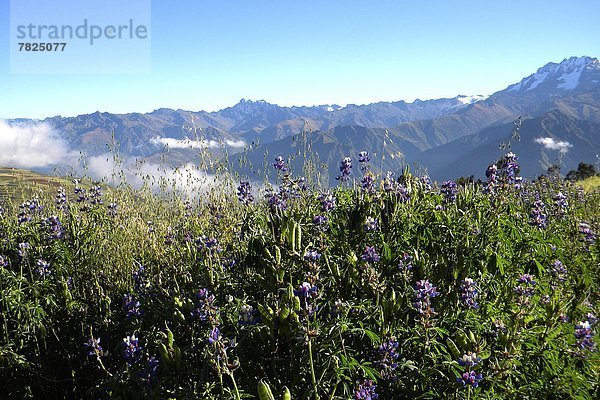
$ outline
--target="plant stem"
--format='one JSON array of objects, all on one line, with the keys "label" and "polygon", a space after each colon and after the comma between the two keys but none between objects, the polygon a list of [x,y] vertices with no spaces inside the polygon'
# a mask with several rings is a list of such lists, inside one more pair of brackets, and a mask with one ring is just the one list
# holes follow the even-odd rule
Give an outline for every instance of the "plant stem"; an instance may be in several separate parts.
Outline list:
[{"label": "plant stem", "polygon": [[229,375],[232,381],[235,392],[236,398],[237,400],[241,400],[240,393],[239,395],[239,390],[236,383],[234,376],[235,375],[231,372]]},{"label": "plant stem", "polygon": [[308,341],[309,363],[310,363],[311,377],[313,388],[315,395],[315,399],[318,400],[319,396],[317,390],[317,386],[314,368],[314,365],[312,351],[312,340],[309,335]]},{"label": "plant stem", "polygon": [[221,398],[225,397],[224,396],[224,390],[223,377],[221,372],[219,370],[218,377],[219,375],[220,388]]}]

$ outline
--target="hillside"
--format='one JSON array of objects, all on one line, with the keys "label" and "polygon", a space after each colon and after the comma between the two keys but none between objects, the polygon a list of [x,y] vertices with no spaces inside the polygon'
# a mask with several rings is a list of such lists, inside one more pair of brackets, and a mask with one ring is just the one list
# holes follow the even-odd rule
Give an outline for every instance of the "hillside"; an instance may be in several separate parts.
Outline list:
[{"label": "hillside", "polygon": [[466,136],[439,147],[422,152],[410,161],[429,167],[430,175],[438,179],[447,179],[471,175],[482,178],[491,160],[499,159],[506,151],[511,151],[519,155],[522,175],[530,178],[546,173],[548,167],[553,164],[560,164],[563,173],[576,168],[579,162],[595,163],[600,146],[600,123],[580,119],[567,114],[562,110],[557,109],[536,117],[524,118],[519,132],[520,140],[510,139],[510,148],[501,146],[508,143],[514,126],[512,122],[487,128],[477,134]]}]

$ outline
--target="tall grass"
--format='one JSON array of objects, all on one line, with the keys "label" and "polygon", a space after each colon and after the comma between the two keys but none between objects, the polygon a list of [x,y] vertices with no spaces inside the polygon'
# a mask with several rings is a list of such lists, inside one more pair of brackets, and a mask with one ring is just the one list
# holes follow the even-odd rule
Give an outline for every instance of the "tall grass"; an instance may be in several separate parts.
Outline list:
[{"label": "tall grass", "polygon": [[[277,394],[289,387],[293,398],[349,399],[376,392],[380,399],[415,398],[598,398],[599,358],[595,345],[600,277],[598,239],[600,196],[598,191],[583,192],[565,182],[545,180],[521,186],[501,185],[491,193],[476,185],[456,188],[446,183],[443,190],[406,171],[398,180],[376,176],[372,186],[359,181],[361,172],[355,169],[356,182],[331,189],[320,187],[315,179],[308,185],[285,172],[273,171],[282,187],[265,192],[256,190],[247,205],[238,200],[232,178],[221,180],[195,198],[172,191],[157,192],[148,186],[134,190],[124,185],[93,197],[89,187],[75,195],[75,186],[66,184],[67,201],[39,193],[38,200],[25,204],[6,200],[0,222],[0,327],[0,393],[3,398],[250,398],[266,394],[266,384]],[[558,200],[558,191],[565,195],[567,204]]]}]

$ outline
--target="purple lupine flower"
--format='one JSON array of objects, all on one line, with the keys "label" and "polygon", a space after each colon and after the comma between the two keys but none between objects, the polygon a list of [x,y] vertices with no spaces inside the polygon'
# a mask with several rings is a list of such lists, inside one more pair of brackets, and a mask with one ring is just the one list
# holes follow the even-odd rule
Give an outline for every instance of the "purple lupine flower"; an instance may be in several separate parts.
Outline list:
[{"label": "purple lupine flower", "polygon": [[486,171],[486,178],[487,178],[485,191],[489,193],[494,193],[497,188],[512,186],[517,189],[521,188],[522,178],[518,176],[520,168],[517,162],[518,158],[514,153],[510,152],[502,157],[497,163],[489,166]]},{"label": "purple lupine flower", "polygon": [[285,162],[282,156],[277,156],[273,165],[275,169],[282,172],[286,172],[287,170],[287,166],[286,168]]},{"label": "purple lupine flower", "polygon": [[428,317],[432,315],[435,311],[433,307],[431,307],[431,299],[439,294],[436,287],[435,287],[427,280],[421,280],[417,282],[415,288],[415,297],[413,305],[419,313],[421,315]]},{"label": "purple lupine flower", "polygon": [[515,286],[513,290],[516,294],[520,296],[531,297],[534,295],[535,290],[535,286],[537,283],[532,275],[528,274],[524,274],[519,277],[518,281],[519,285]]},{"label": "purple lupine flower", "polygon": [[158,375],[158,371],[160,363],[158,359],[154,356],[148,358],[146,366],[142,371],[140,371],[139,375],[146,388],[150,388],[154,383]]},{"label": "purple lupine flower", "polygon": [[319,215],[315,215],[313,218],[313,223],[317,225],[320,225],[325,224],[328,222],[328,218],[325,216]]},{"label": "purple lupine flower", "polygon": [[289,175],[283,176],[283,181],[279,188],[280,195],[284,198],[288,199],[300,198],[304,192],[308,189],[305,177],[301,177],[297,179],[292,179]]},{"label": "purple lupine flower", "polygon": [[408,271],[412,270],[413,266],[412,264],[413,258],[412,256],[407,253],[404,253],[401,260],[400,260],[398,264],[398,268],[402,271]]},{"label": "purple lupine flower", "polygon": [[456,378],[456,381],[464,386],[469,385],[473,387],[473,388],[477,388],[479,384],[479,383],[483,378],[484,377],[480,374],[475,373],[477,372],[471,370],[471,371],[464,372],[461,376]]},{"label": "purple lupine flower", "polygon": [[410,190],[405,186],[399,183],[396,186],[396,193],[398,197],[399,201],[404,203],[409,201],[410,199]]},{"label": "purple lupine flower", "polygon": [[355,389],[354,394],[356,400],[374,400],[378,399],[378,395],[376,392],[376,385],[371,379],[365,379],[361,382],[357,382],[357,385]]},{"label": "purple lupine flower", "polygon": [[365,262],[379,262],[380,260],[380,256],[378,255],[374,246],[366,246],[361,256],[361,260]]},{"label": "purple lupine flower", "polygon": [[176,239],[174,233],[173,234],[173,229],[170,225],[168,228],[167,226],[167,232],[164,237],[164,243],[169,246],[174,244]]},{"label": "purple lupine flower", "polygon": [[196,306],[192,313],[192,315],[199,319],[199,320],[203,322],[211,320],[216,316],[218,309],[215,304],[215,296],[209,293],[207,289],[203,288],[198,291],[196,295]]},{"label": "purple lupine flower", "polygon": [[300,190],[302,191],[306,191],[308,189],[306,177],[300,177],[294,182],[296,187]]},{"label": "purple lupine flower", "polygon": [[481,361],[481,357],[478,357],[476,353],[467,352],[469,353],[463,355],[459,360],[458,358],[458,364],[461,366],[466,367],[467,371],[464,372],[461,376],[456,378],[456,381],[464,386],[469,385],[474,388],[478,387],[479,383],[483,378],[481,374],[478,374],[471,369],[474,367]]},{"label": "purple lupine flower", "polygon": [[322,210],[325,212],[328,212],[332,210],[336,207],[336,201],[335,197],[331,194],[327,192],[326,192],[319,194],[318,199],[321,203]]},{"label": "purple lupine flower", "polygon": [[433,184],[429,176],[427,175],[423,175],[423,176],[419,178],[419,182],[425,190],[431,190],[433,186]]},{"label": "purple lupine flower", "polygon": [[397,350],[399,344],[397,340],[393,337],[388,340],[382,343],[378,348],[379,360],[378,358],[377,364],[379,365],[381,377],[386,380],[393,380],[396,378],[395,371],[398,366],[397,358],[399,358],[399,354]]},{"label": "purple lupine flower", "polygon": [[217,343],[215,342],[219,341],[221,335],[220,333],[220,329],[217,327],[213,327],[209,335],[208,340],[209,343],[212,344]]},{"label": "purple lupine flower", "polygon": [[401,183],[394,179],[394,173],[390,171],[387,171],[383,183],[384,191],[388,193],[392,192],[397,194],[399,202],[408,202],[410,199],[410,190],[405,186],[401,184]]},{"label": "purple lupine flower", "polygon": [[476,353],[467,352],[469,353],[463,355],[458,361],[459,365],[468,367],[469,368],[473,367],[478,364],[481,360],[481,357],[478,357]]},{"label": "purple lupine flower", "polygon": [[534,285],[536,284],[535,277],[532,275],[528,274],[524,274],[519,277],[518,282],[530,285]]},{"label": "purple lupine flower", "polygon": [[352,170],[352,161],[350,157],[345,157],[342,161],[340,167],[339,166],[340,175],[335,178],[338,180],[345,181],[349,180]]},{"label": "purple lupine flower", "polygon": [[319,215],[315,215],[313,218],[313,223],[317,226],[319,230],[323,231],[327,231],[328,227],[328,218],[325,216]]},{"label": "purple lupine flower", "polygon": [[222,252],[223,249],[219,246],[218,241],[217,239],[213,237],[214,238],[209,238],[204,241],[204,245],[208,251],[212,254]]},{"label": "purple lupine flower", "polygon": [[267,202],[272,209],[279,209],[283,211],[287,210],[287,204],[285,195],[281,191],[277,192],[271,189],[266,192]]},{"label": "purple lupine flower", "polygon": [[100,344],[100,338],[98,338],[90,337],[87,342],[83,343],[86,348],[89,356],[92,356],[99,357],[103,355],[103,349]]},{"label": "purple lupine flower", "polygon": [[57,191],[57,193],[55,197],[55,203],[58,209],[61,210],[65,210],[67,207],[67,197],[65,189],[63,187],[59,187]]},{"label": "purple lupine flower", "polygon": [[556,206],[561,214],[565,212],[566,211],[568,207],[568,203],[567,196],[561,192],[559,191],[553,198],[554,201]]},{"label": "purple lupine flower", "polygon": [[20,204],[19,207],[20,211],[18,215],[18,222],[20,225],[24,223],[32,221],[34,217],[40,213],[43,209],[43,206],[39,202],[39,198],[35,197],[31,199]]},{"label": "purple lupine flower", "polygon": [[143,292],[146,287],[147,287],[147,283],[145,273],[145,268],[143,265],[139,265],[138,269],[135,270],[132,274],[132,276],[134,280],[134,288],[135,292],[139,293]]},{"label": "purple lupine flower", "polygon": [[40,260],[37,260],[36,265],[37,266],[36,271],[40,278],[44,279],[50,276],[51,275],[50,264],[46,261],[42,259],[38,259]]},{"label": "purple lupine flower", "polygon": [[315,250],[307,250],[305,253],[303,258],[308,261],[314,262],[318,260],[321,256],[322,255]]},{"label": "purple lupine flower", "polygon": [[308,282],[302,282],[298,289],[294,290],[294,295],[299,297],[301,309],[304,311],[304,316],[309,316],[313,315],[317,311],[317,307],[313,300],[317,297],[317,293],[318,289],[317,287]]},{"label": "purple lupine flower", "polygon": [[588,312],[586,316],[586,317],[588,321],[591,325],[595,325],[597,323],[598,319],[592,312]]},{"label": "purple lupine flower", "polygon": [[18,254],[21,259],[25,259],[27,257],[28,253],[28,251],[31,247],[29,243],[27,242],[23,242],[18,244]]},{"label": "purple lupine flower", "polygon": [[0,267],[5,268],[3,267],[8,267],[9,264],[8,259],[6,256],[0,255]]},{"label": "purple lupine flower", "polygon": [[371,160],[367,151],[360,151],[358,155],[358,161],[360,164],[360,168],[363,170],[367,168],[368,166],[368,164]]},{"label": "purple lupine flower", "polygon": [[58,217],[59,216],[51,216],[45,219],[43,223],[47,228],[49,232],[48,237],[49,240],[55,240],[63,238],[64,234],[64,230],[62,225]]},{"label": "purple lupine flower", "polygon": [[592,324],[588,321],[582,321],[575,326],[575,330],[574,335],[577,340],[575,345],[578,349],[583,350],[588,350],[592,351],[595,350],[596,346],[593,340],[594,333],[592,329]]},{"label": "purple lupine flower", "polygon": [[547,221],[547,217],[545,213],[545,204],[539,198],[532,204],[532,209],[530,215],[530,224],[538,227],[539,228],[545,228]]},{"label": "purple lupine flower", "polygon": [[101,189],[97,181],[94,186],[91,187],[90,192],[90,203],[93,205],[98,205],[103,204]]},{"label": "purple lupine flower", "polygon": [[252,188],[249,182],[247,181],[240,181],[240,183],[237,189],[237,193],[238,199],[242,204],[249,204],[253,202],[254,201],[254,197],[252,193]]},{"label": "purple lupine flower", "polygon": [[141,304],[133,295],[129,294],[124,294],[123,299],[123,307],[125,314],[127,318],[138,317],[144,313],[141,309]]},{"label": "purple lupine flower", "polygon": [[561,313],[558,318],[559,322],[565,323],[569,322],[569,317],[563,313]]},{"label": "purple lupine flower", "polygon": [[149,284],[146,278],[146,270],[144,265],[139,265],[137,269],[133,271],[132,276],[134,280],[134,290],[138,293],[140,293],[144,291],[149,285]]},{"label": "purple lupine flower", "polygon": [[444,196],[444,202],[447,203],[451,203],[455,202],[458,191],[458,186],[455,182],[451,180],[443,181],[440,191]]},{"label": "purple lupine flower", "polygon": [[77,196],[76,202],[80,203],[84,203],[88,201],[88,197],[86,191],[86,190],[79,186],[80,182],[77,178],[73,182],[75,186],[74,188],[74,192]]},{"label": "purple lupine flower", "polygon": [[486,170],[486,176],[487,180],[486,183],[485,190],[490,193],[493,193],[498,185],[499,178],[498,173],[498,168],[496,164],[491,164]]},{"label": "purple lupine flower", "polygon": [[592,229],[590,225],[586,222],[580,222],[579,225],[579,233],[583,236],[582,240],[587,243],[593,243],[595,240],[595,234]]},{"label": "purple lupine flower", "polygon": [[128,365],[132,365],[136,363],[141,355],[142,348],[139,342],[138,337],[137,339],[134,333],[130,336],[126,336],[121,344],[123,348],[122,355],[125,360],[128,364]]},{"label": "purple lupine flower", "polygon": [[480,308],[476,300],[478,295],[478,291],[476,286],[476,282],[470,278],[466,278],[461,282],[460,291],[460,297],[462,304],[468,308],[474,309],[476,310]]},{"label": "purple lupine flower", "polygon": [[379,225],[378,220],[377,220],[372,217],[367,217],[365,221],[364,227],[365,231],[378,231],[379,229]]},{"label": "purple lupine flower", "polygon": [[361,186],[362,190],[368,193],[373,193],[375,189],[374,186],[375,182],[373,173],[366,173],[361,180]]},{"label": "purple lupine flower", "polygon": [[391,171],[387,171],[386,174],[384,181],[384,191],[387,192],[392,192],[396,190],[396,187],[397,183],[394,178],[394,173]]},{"label": "purple lupine flower", "polygon": [[312,296],[316,295],[317,289],[317,287],[307,282],[303,282],[299,287],[297,290],[294,290],[294,294],[299,297],[302,298],[309,298],[307,297]]},{"label": "purple lupine flower", "polygon": [[554,262],[549,269],[550,274],[556,279],[560,282],[562,282],[566,281],[568,272],[567,268],[565,267],[561,261],[557,259]]},{"label": "purple lupine flower", "polygon": [[254,309],[251,305],[243,305],[240,307],[239,314],[239,324],[242,325],[252,325],[256,324],[258,320],[256,311]]},{"label": "purple lupine flower", "polygon": [[518,185],[521,180],[517,175],[520,169],[520,168],[517,162],[518,158],[514,153],[510,152],[504,156],[501,164],[501,168],[503,173],[503,177],[505,178],[505,183]]}]

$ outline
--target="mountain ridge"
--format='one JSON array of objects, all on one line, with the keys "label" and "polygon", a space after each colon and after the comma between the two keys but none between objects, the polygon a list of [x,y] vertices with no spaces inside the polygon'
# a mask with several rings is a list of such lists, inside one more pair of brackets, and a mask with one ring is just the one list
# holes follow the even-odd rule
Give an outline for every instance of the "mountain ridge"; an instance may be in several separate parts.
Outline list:
[{"label": "mountain ridge", "polygon": [[[212,112],[162,108],[146,113],[115,114],[100,112],[72,117],[50,117],[41,121],[51,126],[67,140],[70,146],[92,156],[107,153],[107,148],[114,148],[127,157],[143,159],[172,159],[173,163],[183,161],[186,154],[193,154],[195,149],[205,148],[214,151],[226,147],[229,153],[240,152],[247,144],[252,158],[257,151],[277,152],[284,154],[292,150],[294,137],[305,133],[317,135],[315,148],[320,158],[336,165],[328,165],[334,173],[338,166],[334,159],[342,156],[342,149],[350,153],[365,150],[375,153],[386,135],[395,143],[392,150],[406,159],[424,160],[438,148],[439,158],[449,162],[463,153],[458,152],[442,155],[441,151],[457,145],[463,137],[466,143],[492,140],[485,132],[476,139],[470,138],[488,129],[507,129],[516,118],[523,117],[527,120],[545,115],[553,110],[559,110],[561,114],[570,118],[560,120],[575,129],[577,119],[600,124],[600,63],[597,58],[584,56],[565,59],[559,63],[548,63],[520,81],[488,96],[465,96],[427,100],[380,102],[363,105],[328,105],[283,107],[263,100],[241,100],[234,105]],[[169,150],[176,149],[188,150],[169,154]],[[439,160],[431,160],[434,171]],[[23,119],[18,119],[15,124],[28,123]]]}]

